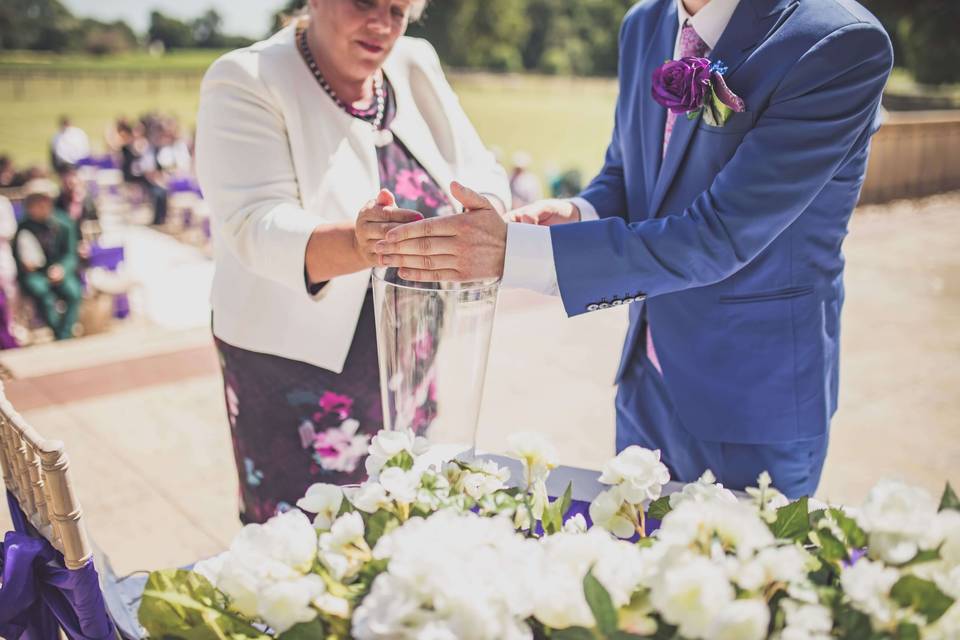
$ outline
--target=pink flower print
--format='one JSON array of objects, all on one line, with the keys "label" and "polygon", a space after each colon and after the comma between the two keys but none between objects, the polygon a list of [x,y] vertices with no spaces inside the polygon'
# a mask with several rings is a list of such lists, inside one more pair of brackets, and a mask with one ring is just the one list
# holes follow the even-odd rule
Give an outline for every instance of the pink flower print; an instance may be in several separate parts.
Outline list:
[{"label": "pink flower print", "polygon": [[302,447],[305,449],[312,447],[316,436],[314,425],[308,420],[304,420],[299,427],[298,432],[300,436]]},{"label": "pink flower print", "polygon": [[232,386],[228,382],[225,388],[225,390],[228,417],[231,427],[235,428],[237,419],[239,412],[239,400],[237,395]]},{"label": "pink flower print", "polygon": [[422,171],[410,170],[405,169],[398,172],[396,179],[395,191],[396,195],[407,200],[416,201],[423,195],[422,183],[423,184],[425,177]]},{"label": "pink flower print", "polygon": [[314,458],[321,468],[328,471],[351,473],[356,469],[360,461],[366,454],[370,436],[365,434],[357,434],[359,427],[359,422],[352,419],[347,419],[340,426],[328,429],[316,435],[313,445],[315,452]]},{"label": "pink flower print", "polygon": [[425,331],[419,334],[415,342],[414,349],[414,353],[416,358],[421,361],[424,361],[430,358],[433,354],[433,348],[434,344],[433,335]]},{"label": "pink flower print", "polygon": [[342,395],[327,391],[321,397],[318,403],[321,410],[314,414],[314,421],[318,422],[327,416],[333,414],[337,416],[341,421],[345,420],[349,417],[354,402],[352,398]]}]

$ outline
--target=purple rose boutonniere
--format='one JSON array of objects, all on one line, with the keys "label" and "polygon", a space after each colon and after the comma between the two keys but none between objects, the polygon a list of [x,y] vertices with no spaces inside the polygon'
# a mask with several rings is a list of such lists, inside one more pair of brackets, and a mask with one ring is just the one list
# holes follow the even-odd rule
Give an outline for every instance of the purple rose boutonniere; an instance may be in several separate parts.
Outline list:
[{"label": "purple rose boutonniere", "polygon": [[693,119],[702,113],[704,120],[709,126],[722,127],[734,112],[742,112],[746,109],[743,100],[729,89],[723,77],[728,68],[720,61],[713,63],[707,58],[687,57],[677,60],[669,60],[654,71],[653,77],[652,96],[655,101],[677,115],[686,114],[689,119]]}]

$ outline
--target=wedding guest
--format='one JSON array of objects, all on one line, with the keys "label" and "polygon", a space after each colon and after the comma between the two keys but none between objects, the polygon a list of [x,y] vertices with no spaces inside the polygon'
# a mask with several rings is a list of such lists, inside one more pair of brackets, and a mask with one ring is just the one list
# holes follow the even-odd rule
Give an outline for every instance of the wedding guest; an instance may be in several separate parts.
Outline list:
[{"label": "wedding guest", "polygon": [[527,152],[517,152],[513,157],[514,168],[510,178],[510,184],[514,207],[519,208],[543,198],[543,188],[539,177],[529,169],[533,159]]},{"label": "wedding guest", "polygon": [[372,244],[397,223],[448,213],[459,207],[445,187],[455,178],[477,184],[499,206],[510,205],[506,174],[486,149],[445,78],[435,51],[426,41],[400,37],[424,9],[425,0],[311,0],[305,14],[264,42],[227,54],[211,67],[202,84],[195,156],[199,181],[212,210],[216,270],[212,292],[213,328],[223,372],[226,402],[240,481],[244,521],[263,521],[294,502],[312,482],[355,483],[365,480],[364,460],[369,439],[382,425],[373,305],[369,288]]},{"label": "wedding guest", "polygon": [[[52,329],[57,340],[70,338],[78,315],[83,289],[77,274],[78,259],[76,227],[66,214],[53,207],[58,188],[47,179],[35,179],[23,187],[26,213],[14,237],[13,248],[21,291],[35,302],[47,325]],[[64,304],[64,312],[57,307]]]},{"label": "wedding guest", "polygon": [[16,233],[18,225],[12,203],[5,196],[0,196],[0,349],[10,349],[19,346],[17,340],[13,337],[12,313],[18,293],[16,263],[14,259],[11,243]]},{"label": "wedding guest", "polygon": [[63,116],[60,121],[60,127],[57,133],[53,138],[51,144],[51,156],[52,166],[55,171],[59,171],[65,166],[75,166],[79,161],[89,157],[91,149],[88,135],[81,129],[73,125],[69,117]]},{"label": "wedding guest", "polygon": [[97,221],[99,217],[96,202],[79,176],[77,169],[71,165],[61,169],[58,173],[60,181],[60,192],[55,203],[56,208],[66,213],[71,220],[79,226],[83,221]]},{"label": "wedding guest", "polygon": [[142,124],[131,126],[128,122],[118,123],[118,132],[121,142],[121,169],[125,183],[137,185],[143,189],[150,201],[153,212],[153,223],[159,225],[166,221],[168,202],[168,192],[165,185],[161,183],[158,173],[150,168],[149,162],[145,161],[144,157],[150,152],[150,145],[144,133],[144,128]]},{"label": "wedding guest", "polygon": [[0,188],[7,188],[15,186],[16,172],[12,161],[8,155],[0,155]]}]

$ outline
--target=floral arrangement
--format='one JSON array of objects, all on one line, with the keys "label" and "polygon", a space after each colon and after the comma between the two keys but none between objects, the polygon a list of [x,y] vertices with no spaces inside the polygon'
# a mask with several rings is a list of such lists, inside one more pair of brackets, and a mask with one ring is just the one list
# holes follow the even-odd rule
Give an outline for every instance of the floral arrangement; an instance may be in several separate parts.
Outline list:
[{"label": "floral arrangement", "polygon": [[729,69],[720,61],[712,62],[708,58],[695,57],[685,57],[678,60],[668,60],[654,71],[651,93],[656,102],[676,115],[686,114],[688,119],[694,119],[702,113],[705,122],[711,127],[723,127],[732,114],[745,112],[745,105],[743,100],[728,88],[724,76]]},{"label": "floral arrangement", "polygon": [[[522,461],[524,478],[511,488],[509,471],[489,461],[426,466],[427,443],[409,431],[380,432],[371,442],[366,466],[370,479],[358,488],[314,484],[295,508],[261,525],[245,526],[226,553],[185,570],[156,571],[148,579],[139,619],[153,638],[225,639],[270,638],[481,640],[491,639],[626,640],[637,638],[705,640],[956,639],[960,633],[960,501],[948,485],[939,504],[925,491],[888,480],[877,485],[858,509],[830,507],[805,498],[791,503],[772,487],[765,473],[741,500],[709,475],[668,496],[660,495],[670,477],[657,452],[630,446],[607,464],[599,480],[609,487],[588,506],[592,527],[571,501],[571,490],[551,501],[544,481],[558,462],[550,444],[532,433],[513,437],[511,455]],[[661,524],[650,536],[652,518]]]}]

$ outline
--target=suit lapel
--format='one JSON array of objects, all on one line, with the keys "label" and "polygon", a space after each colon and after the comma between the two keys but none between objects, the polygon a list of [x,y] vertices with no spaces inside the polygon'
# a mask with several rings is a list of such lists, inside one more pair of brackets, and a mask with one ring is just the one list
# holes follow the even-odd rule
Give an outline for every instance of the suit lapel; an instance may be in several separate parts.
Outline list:
[{"label": "suit lapel", "polygon": [[641,94],[638,98],[643,136],[641,141],[645,160],[644,165],[644,173],[648,202],[652,197],[663,157],[663,143],[666,120],[666,110],[650,98],[650,87],[654,71],[667,60],[673,58],[678,28],[678,21],[676,0],[666,0],[665,5],[657,24],[656,30],[644,57],[645,63],[635,90]]},{"label": "suit lapel", "polygon": [[[790,6],[795,6],[799,0],[741,0],[719,42],[710,55],[710,60],[723,62],[728,68],[726,76],[730,78],[745,61],[753,50],[774,32],[791,12],[785,11]],[[650,209],[651,217],[656,217],[659,213],[667,192],[684,160],[688,148],[697,131],[701,117],[689,120],[683,114],[677,119],[655,187]],[[653,105],[665,113],[663,109],[650,100]]]}]

